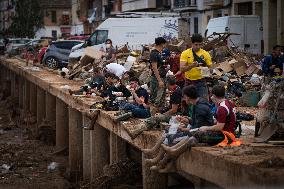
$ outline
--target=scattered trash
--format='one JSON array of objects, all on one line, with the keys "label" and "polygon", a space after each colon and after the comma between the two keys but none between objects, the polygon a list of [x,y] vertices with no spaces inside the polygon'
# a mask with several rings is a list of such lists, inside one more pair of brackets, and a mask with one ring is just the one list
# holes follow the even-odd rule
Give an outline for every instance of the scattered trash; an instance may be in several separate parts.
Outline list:
[{"label": "scattered trash", "polygon": [[4,174],[8,173],[10,170],[11,166],[7,165],[8,164],[3,164],[1,167],[1,173]]},{"label": "scattered trash", "polygon": [[47,168],[48,168],[48,172],[54,171],[58,166],[59,164],[55,162],[53,162],[49,164]]}]

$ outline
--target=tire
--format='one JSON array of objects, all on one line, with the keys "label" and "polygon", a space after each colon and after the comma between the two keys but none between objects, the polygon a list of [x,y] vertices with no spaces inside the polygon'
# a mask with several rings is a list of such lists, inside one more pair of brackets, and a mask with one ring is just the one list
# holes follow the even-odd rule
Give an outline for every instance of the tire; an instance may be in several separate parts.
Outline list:
[{"label": "tire", "polygon": [[57,59],[54,57],[51,56],[49,57],[45,60],[45,64],[46,64],[48,68],[53,69],[57,69],[58,68],[58,64],[59,64]]}]

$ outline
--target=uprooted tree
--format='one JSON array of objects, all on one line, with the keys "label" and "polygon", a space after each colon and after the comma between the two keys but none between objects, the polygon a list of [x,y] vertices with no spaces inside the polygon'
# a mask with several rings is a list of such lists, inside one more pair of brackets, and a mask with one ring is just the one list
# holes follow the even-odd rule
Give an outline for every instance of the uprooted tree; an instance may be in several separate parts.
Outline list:
[{"label": "uprooted tree", "polygon": [[12,19],[12,23],[8,31],[16,37],[26,37],[33,38],[37,30],[43,27],[43,19],[44,19],[42,7],[41,9],[39,0],[17,0],[16,3],[15,11],[15,15]]}]

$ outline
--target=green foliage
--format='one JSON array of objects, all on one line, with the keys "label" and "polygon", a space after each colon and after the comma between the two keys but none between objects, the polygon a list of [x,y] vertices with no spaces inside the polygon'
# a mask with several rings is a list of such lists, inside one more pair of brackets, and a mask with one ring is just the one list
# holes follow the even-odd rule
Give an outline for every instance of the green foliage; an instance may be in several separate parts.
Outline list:
[{"label": "green foliage", "polygon": [[37,30],[43,27],[43,21],[44,17],[42,8],[40,7],[39,0],[17,0],[16,3],[15,11],[16,11],[15,15],[12,19],[12,23],[8,31],[16,37],[26,37],[33,38]]}]

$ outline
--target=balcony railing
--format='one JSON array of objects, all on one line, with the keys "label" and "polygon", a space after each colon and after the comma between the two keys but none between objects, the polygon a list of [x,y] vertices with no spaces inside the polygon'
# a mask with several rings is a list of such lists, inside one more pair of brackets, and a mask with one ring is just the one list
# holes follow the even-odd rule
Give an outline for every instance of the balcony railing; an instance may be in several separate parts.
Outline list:
[{"label": "balcony railing", "polygon": [[196,7],[196,0],[175,0],[174,3],[174,8],[178,9],[181,8]]},{"label": "balcony railing", "polygon": [[204,5],[211,6],[224,6],[224,0],[204,0]]}]

